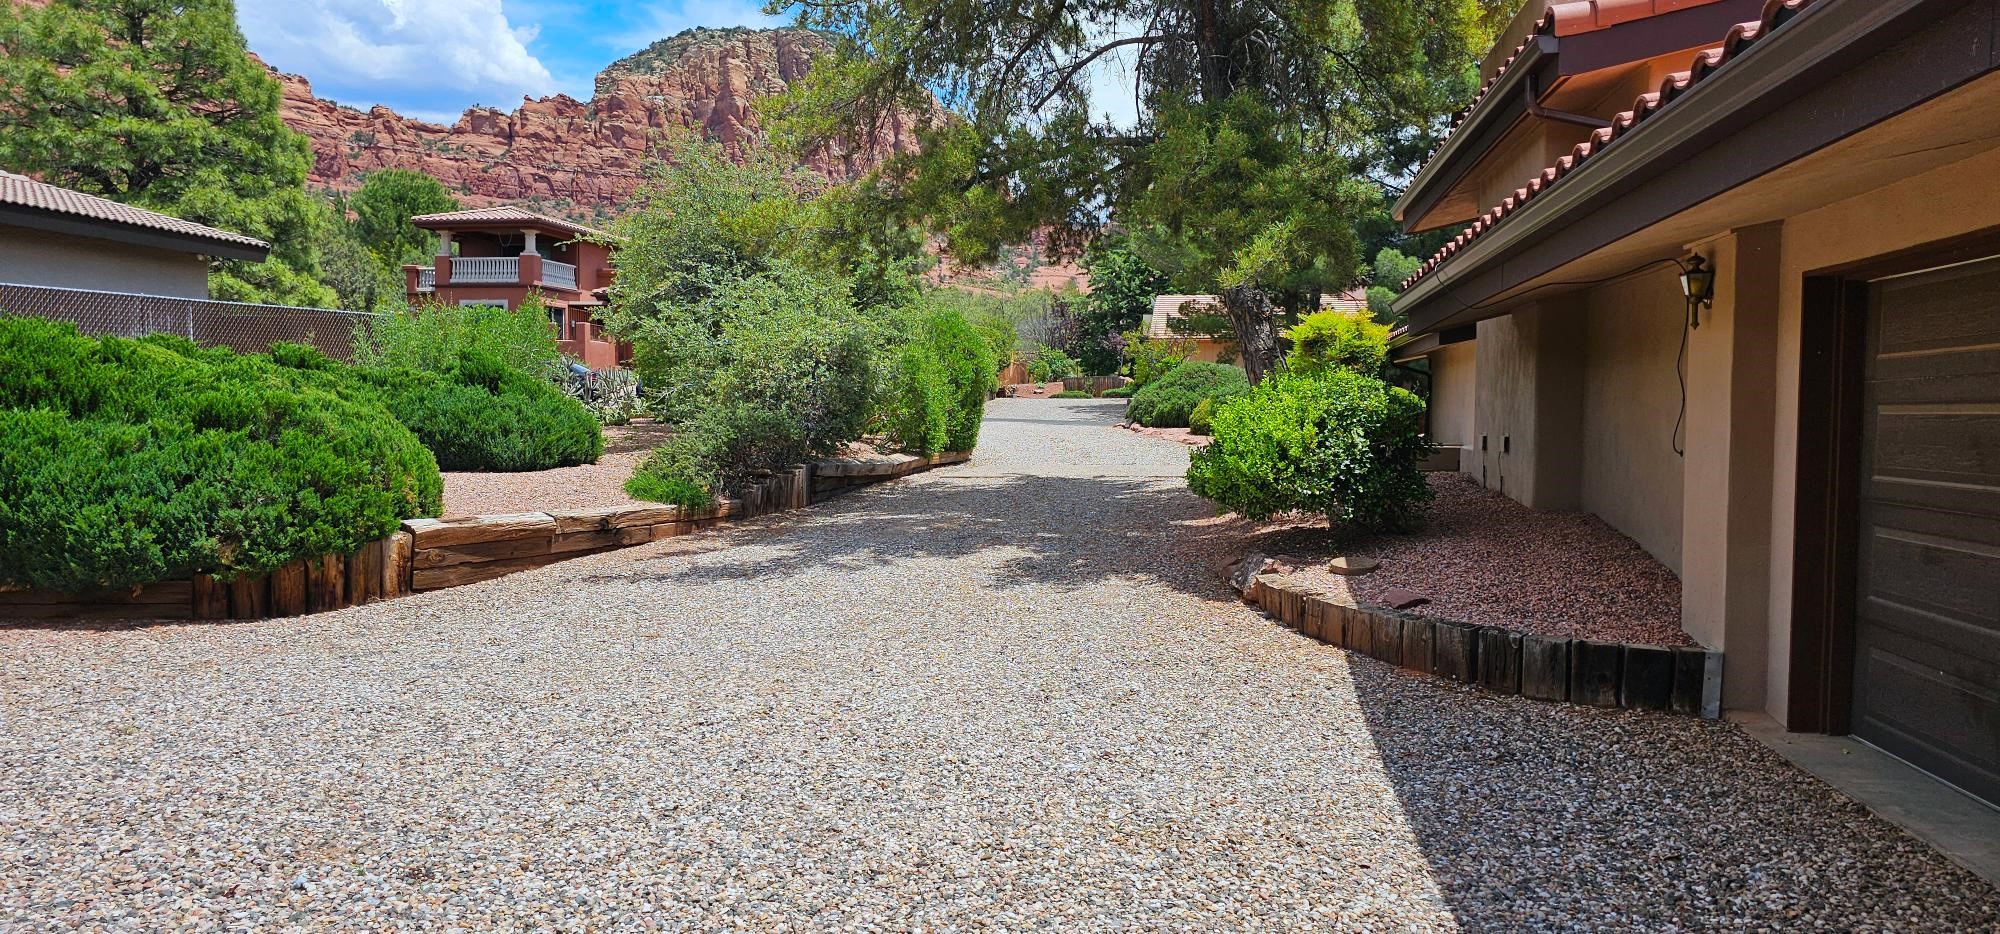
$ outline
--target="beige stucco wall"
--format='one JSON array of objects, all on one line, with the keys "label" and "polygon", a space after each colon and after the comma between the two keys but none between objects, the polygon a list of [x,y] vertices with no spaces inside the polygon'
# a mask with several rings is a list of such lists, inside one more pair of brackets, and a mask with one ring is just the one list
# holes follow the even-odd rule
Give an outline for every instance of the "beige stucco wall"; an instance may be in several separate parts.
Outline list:
[{"label": "beige stucco wall", "polygon": [[65,236],[0,225],[0,282],[119,292],[132,292],[179,297],[208,298],[208,264],[204,258],[190,254],[145,248],[101,240]]},{"label": "beige stucco wall", "polygon": [[1808,273],[1990,228],[2000,222],[2000,150],[1995,150],[1884,186],[1870,193],[1787,218],[1783,224],[1773,392],[1775,425],[1770,493],[1769,632],[1765,709],[1782,722],[1785,718],[1789,666],[1793,533],[1795,514],[1799,402],[1799,361],[1803,280]]},{"label": "beige stucco wall", "polygon": [[1529,303],[1502,317],[1482,321],[1477,325],[1475,430],[1486,442],[1469,471],[1485,485],[1535,509],[1572,510],[1580,508],[1584,327],[1581,307],[1567,300],[1556,303]]},{"label": "beige stucco wall", "polygon": [[1583,446],[1581,506],[1631,538],[1677,574],[1681,570],[1682,538],[1683,460],[1674,450],[1674,427],[1680,411],[1680,386],[1676,368],[1685,304],[1675,268],[1664,265],[1651,272],[1596,289],[1587,295],[1585,351],[1577,363],[1584,369],[1582,442]]},{"label": "beige stucco wall", "polygon": [[1441,445],[1456,445],[1462,447],[1460,470],[1478,476],[1478,460],[1475,408],[1477,393],[1477,351],[1474,341],[1442,346],[1428,356],[1432,377],[1429,419],[1431,440]]}]

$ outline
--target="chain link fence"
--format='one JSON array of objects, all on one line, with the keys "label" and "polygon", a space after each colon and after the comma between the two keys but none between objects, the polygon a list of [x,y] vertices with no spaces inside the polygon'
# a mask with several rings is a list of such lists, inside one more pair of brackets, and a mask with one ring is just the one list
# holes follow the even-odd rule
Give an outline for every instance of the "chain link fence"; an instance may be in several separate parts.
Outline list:
[{"label": "chain link fence", "polygon": [[74,322],[85,335],[135,337],[156,333],[175,334],[205,346],[219,346],[246,353],[265,353],[273,342],[284,341],[312,345],[335,360],[352,361],[356,325],[375,319],[376,314],[304,308],[0,283],[0,313]]}]

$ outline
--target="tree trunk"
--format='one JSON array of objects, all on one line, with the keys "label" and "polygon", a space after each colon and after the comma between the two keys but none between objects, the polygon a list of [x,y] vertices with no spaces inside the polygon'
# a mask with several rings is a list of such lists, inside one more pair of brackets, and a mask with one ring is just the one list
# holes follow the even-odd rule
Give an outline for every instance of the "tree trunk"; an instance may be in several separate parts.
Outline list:
[{"label": "tree trunk", "polygon": [[1275,370],[1278,357],[1278,343],[1276,331],[1276,309],[1263,290],[1253,286],[1241,286],[1222,290],[1221,296],[1224,312],[1230,323],[1237,339],[1239,356],[1249,380],[1254,386]]}]

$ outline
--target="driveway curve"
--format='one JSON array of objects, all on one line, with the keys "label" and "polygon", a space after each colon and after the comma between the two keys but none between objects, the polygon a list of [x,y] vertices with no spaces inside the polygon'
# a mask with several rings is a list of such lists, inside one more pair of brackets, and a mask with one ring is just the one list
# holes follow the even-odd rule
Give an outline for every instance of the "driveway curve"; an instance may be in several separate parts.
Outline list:
[{"label": "driveway curve", "polygon": [[0,629],[0,930],[72,927],[739,929],[1654,929],[1771,926],[1961,930],[2000,923],[1995,892],[1723,723],[1547,705],[1421,678],[1298,637],[1230,599],[1211,568],[1232,553],[1231,530],[1181,484],[1187,449],[1118,430],[1115,402],[998,400],[973,461],[725,531],[593,557],[464,588],[306,618],[223,625]]}]

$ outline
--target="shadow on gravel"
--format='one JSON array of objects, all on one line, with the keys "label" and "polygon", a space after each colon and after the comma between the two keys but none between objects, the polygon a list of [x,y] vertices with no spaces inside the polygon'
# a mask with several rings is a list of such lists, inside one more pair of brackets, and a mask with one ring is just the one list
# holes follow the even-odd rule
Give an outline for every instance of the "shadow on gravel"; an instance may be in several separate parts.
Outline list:
[{"label": "shadow on gravel", "polygon": [[867,488],[816,506],[793,524],[780,515],[771,527],[751,526],[717,542],[717,547],[745,549],[728,562],[687,564],[667,558],[638,560],[619,573],[601,571],[582,577],[582,582],[668,580],[693,584],[787,576],[826,570],[858,570],[920,559],[963,559],[993,553],[970,571],[995,587],[1045,586],[1078,590],[1113,579],[1156,584],[1208,600],[1235,600],[1221,579],[1220,565],[1239,556],[1241,531],[1215,519],[1211,505],[1187,492],[1177,478],[953,475],[939,471],[920,481]]}]

